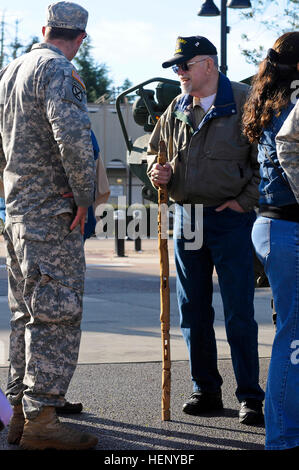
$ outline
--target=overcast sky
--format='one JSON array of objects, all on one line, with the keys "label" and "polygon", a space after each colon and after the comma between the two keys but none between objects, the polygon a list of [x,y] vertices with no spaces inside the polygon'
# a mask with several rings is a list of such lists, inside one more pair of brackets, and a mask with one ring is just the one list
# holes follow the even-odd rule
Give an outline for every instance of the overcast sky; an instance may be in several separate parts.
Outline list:
[{"label": "overcast sky", "polygon": [[[109,75],[117,86],[121,85],[125,79],[129,78],[134,85],[150,78],[155,77],[175,78],[171,69],[162,69],[161,63],[173,55],[177,36],[203,35],[209,38],[215,45],[220,53],[220,17],[209,18],[196,16],[201,4],[202,0],[147,0],[116,0],[112,1],[90,0],[82,0],[77,2],[89,11],[89,18],[87,31],[91,38],[93,47],[92,55],[98,63],[106,63],[109,70]],[[228,25],[232,28],[227,38],[228,42],[228,76],[233,80],[240,80],[251,75],[256,71],[255,67],[246,63],[240,52],[241,36],[242,32],[246,32],[253,40],[256,45],[262,44],[267,49],[272,46],[277,34],[254,22],[240,21],[240,10],[235,10],[228,8]],[[1,0],[1,12],[6,24],[5,31],[5,44],[13,42],[15,35],[15,20],[19,19],[19,40],[28,42],[32,36],[39,36],[42,40],[41,27],[45,24],[46,8],[52,0]],[[274,11],[270,6],[264,16],[269,19]],[[288,0],[280,0],[282,8]],[[215,4],[220,8],[220,0],[215,0]]]}]

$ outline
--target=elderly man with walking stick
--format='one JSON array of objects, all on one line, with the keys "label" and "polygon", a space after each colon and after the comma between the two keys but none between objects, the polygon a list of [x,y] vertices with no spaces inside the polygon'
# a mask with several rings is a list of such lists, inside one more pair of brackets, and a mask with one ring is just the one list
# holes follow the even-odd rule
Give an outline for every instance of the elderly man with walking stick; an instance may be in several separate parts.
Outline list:
[{"label": "elderly man with walking stick", "polygon": [[[214,312],[212,304],[213,286],[212,277],[214,268],[216,268],[223,303],[226,329],[237,384],[236,395],[240,403],[239,422],[250,425],[264,422],[262,409],[264,393],[259,384],[259,367],[257,341],[257,324],[254,318],[253,297],[254,293],[253,250],[251,239],[251,231],[255,216],[254,208],[258,200],[259,171],[256,148],[241,133],[240,123],[243,105],[246,99],[249,87],[244,84],[232,82],[218,70],[216,48],[207,38],[199,36],[178,37],[174,56],[161,65],[165,68],[172,66],[174,71],[179,77],[183,93],[174,99],[156,125],[150,140],[148,150],[148,174],[154,186],[166,185],[171,200],[175,202],[174,244],[177,275],[177,293],[182,331],[189,353],[193,392],[182,408],[185,413],[196,415],[223,409],[221,388],[223,381],[217,367],[217,354],[215,334],[213,326]],[[199,230],[203,231],[202,245],[187,243],[185,226],[196,236]],[[161,166],[157,160],[160,140],[165,142],[167,150],[167,162]],[[203,217],[200,221],[196,210],[199,204],[203,206]]]}]

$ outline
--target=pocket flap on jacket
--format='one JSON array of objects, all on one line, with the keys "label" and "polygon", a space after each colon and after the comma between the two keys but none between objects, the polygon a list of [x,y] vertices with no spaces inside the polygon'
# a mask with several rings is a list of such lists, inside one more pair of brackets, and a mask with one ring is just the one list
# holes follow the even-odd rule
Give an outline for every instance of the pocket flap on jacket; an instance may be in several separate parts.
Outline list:
[{"label": "pocket flap on jacket", "polygon": [[46,241],[49,231],[48,227],[38,227],[34,226],[34,227],[23,226],[20,234],[20,238],[22,239],[34,241],[39,241],[41,242]]}]

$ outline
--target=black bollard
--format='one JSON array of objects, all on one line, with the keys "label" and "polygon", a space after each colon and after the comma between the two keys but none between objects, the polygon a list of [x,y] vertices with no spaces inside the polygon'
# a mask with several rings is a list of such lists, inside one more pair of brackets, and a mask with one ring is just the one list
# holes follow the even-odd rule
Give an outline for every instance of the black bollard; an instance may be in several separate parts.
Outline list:
[{"label": "black bollard", "polygon": [[120,224],[125,223],[125,211],[123,210],[115,210],[113,216],[114,214],[115,228],[115,251],[116,255],[120,257],[124,257],[125,255],[125,239],[120,229]]},{"label": "black bollard", "polygon": [[[140,221],[137,223],[141,224],[140,223],[142,219],[142,211],[140,210],[134,210],[133,213],[133,217],[136,221]],[[140,236],[135,236],[134,243],[135,241],[135,251],[140,252],[138,251],[142,251],[141,246],[141,240]],[[140,229],[140,224],[139,226],[139,231]],[[136,227],[138,224],[135,225],[135,226]]]}]

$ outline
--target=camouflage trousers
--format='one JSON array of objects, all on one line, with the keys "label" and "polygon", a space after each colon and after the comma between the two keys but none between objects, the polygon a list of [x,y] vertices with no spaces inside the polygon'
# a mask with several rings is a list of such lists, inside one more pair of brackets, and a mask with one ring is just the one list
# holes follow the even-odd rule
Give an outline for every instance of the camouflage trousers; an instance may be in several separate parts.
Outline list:
[{"label": "camouflage trousers", "polygon": [[29,419],[33,419],[40,411],[43,406],[60,406],[64,404],[64,398],[77,363],[80,343],[83,294],[85,270],[83,239],[78,226],[71,233],[69,229],[73,216],[65,213],[45,220],[33,220],[6,224],[4,236],[6,242],[8,279],[8,301],[11,312],[11,326],[9,359],[10,363],[6,395],[12,405],[23,403],[24,414]]}]

